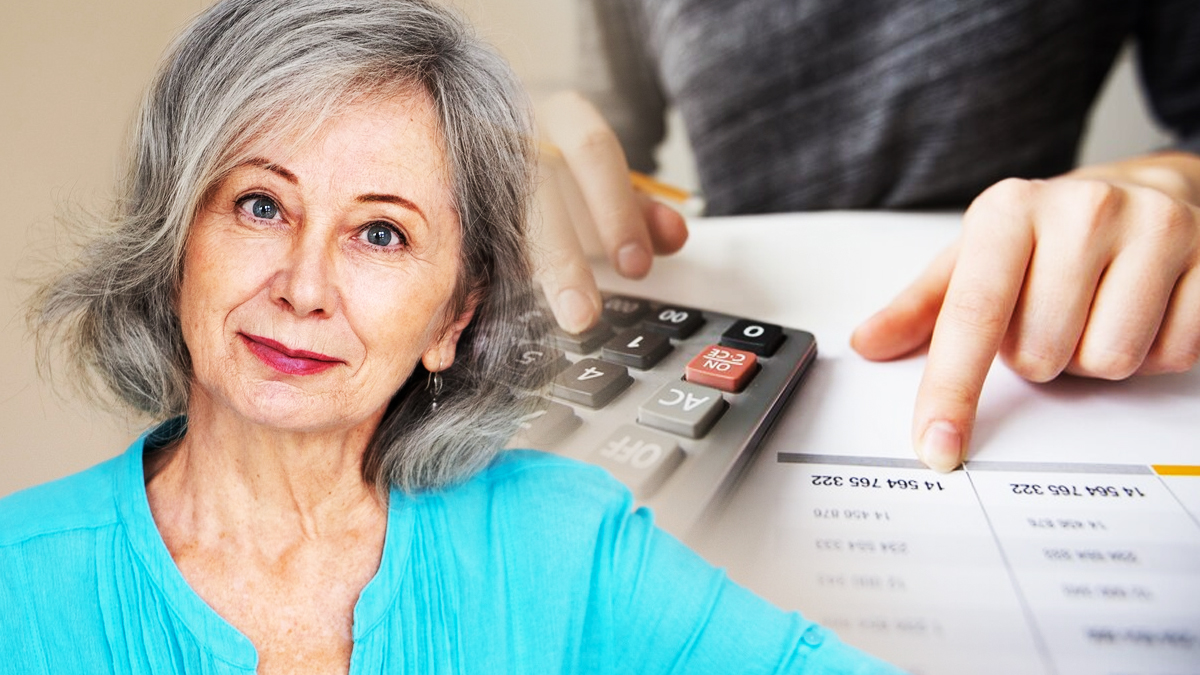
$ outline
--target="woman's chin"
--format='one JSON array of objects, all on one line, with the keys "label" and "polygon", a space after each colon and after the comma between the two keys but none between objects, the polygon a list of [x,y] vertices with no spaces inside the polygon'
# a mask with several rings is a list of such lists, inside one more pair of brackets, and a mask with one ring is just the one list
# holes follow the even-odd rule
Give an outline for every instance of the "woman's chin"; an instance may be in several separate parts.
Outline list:
[{"label": "woman's chin", "polygon": [[228,417],[263,429],[287,433],[317,433],[352,429],[369,422],[377,423],[378,415],[370,411],[356,411],[347,396],[328,393],[314,393],[282,382],[258,382],[253,386],[220,398],[207,412],[215,417]]}]

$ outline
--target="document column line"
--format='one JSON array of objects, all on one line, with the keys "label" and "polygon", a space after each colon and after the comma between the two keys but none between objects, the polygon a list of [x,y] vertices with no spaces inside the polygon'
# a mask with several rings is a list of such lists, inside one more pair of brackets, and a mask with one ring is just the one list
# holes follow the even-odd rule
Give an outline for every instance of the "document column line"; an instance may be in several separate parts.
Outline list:
[{"label": "document column line", "polygon": [[1200,516],[1194,514],[1174,492],[1166,481],[1163,475],[1152,469],[1153,473],[1167,492],[1176,502],[1180,507],[1199,528],[1200,526]]},{"label": "document column line", "polygon": [[986,506],[980,496],[971,476],[971,472],[963,468],[971,487],[1005,567],[1025,618],[1044,663],[1050,675],[1057,675],[1057,670],[1039,626],[1035,620],[1031,609],[1020,586],[1013,568],[992,522]]}]

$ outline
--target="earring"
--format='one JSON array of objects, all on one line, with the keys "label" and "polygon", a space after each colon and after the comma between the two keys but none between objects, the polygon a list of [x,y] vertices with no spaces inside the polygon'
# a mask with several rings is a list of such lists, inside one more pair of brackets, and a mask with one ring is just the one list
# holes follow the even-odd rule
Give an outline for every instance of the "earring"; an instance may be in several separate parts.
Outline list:
[{"label": "earring", "polygon": [[431,396],[430,413],[436,412],[439,404],[438,399],[443,387],[443,380],[440,372],[442,368],[442,362],[439,360],[439,366],[437,371],[430,373],[427,379],[427,390]]}]

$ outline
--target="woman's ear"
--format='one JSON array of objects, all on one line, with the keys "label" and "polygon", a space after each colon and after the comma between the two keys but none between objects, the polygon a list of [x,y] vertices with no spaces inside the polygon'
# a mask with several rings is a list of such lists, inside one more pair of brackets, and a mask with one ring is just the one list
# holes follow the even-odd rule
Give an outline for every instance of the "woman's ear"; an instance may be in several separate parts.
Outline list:
[{"label": "woman's ear", "polygon": [[444,328],[442,334],[427,348],[422,357],[422,363],[428,372],[437,372],[449,368],[453,363],[455,358],[457,345],[462,333],[470,323],[480,300],[480,292],[473,292],[467,297],[463,311],[448,325]]}]

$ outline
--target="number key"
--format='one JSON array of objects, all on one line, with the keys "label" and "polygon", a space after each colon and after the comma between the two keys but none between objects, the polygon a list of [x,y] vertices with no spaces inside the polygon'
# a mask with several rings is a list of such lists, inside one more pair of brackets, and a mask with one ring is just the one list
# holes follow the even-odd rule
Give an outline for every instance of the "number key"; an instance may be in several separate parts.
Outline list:
[{"label": "number key", "polygon": [[603,303],[603,320],[611,325],[619,327],[629,327],[638,322],[650,309],[650,305],[648,301],[642,299],[616,295],[606,297]]},{"label": "number key", "polygon": [[597,349],[612,336],[613,332],[610,326],[602,322],[578,334],[569,333],[556,325],[551,334],[557,345],[569,351],[579,354],[589,354]]},{"label": "number key", "polygon": [[616,336],[603,345],[601,355],[604,359],[642,370],[650,369],[672,350],[669,339],[664,335],[640,329],[630,329]]},{"label": "number key", "polygon": [[561,398],[596,409],[603,407],[633,382],[625,367],[592,358],[584,358],[562,372],[555,380],[552,388],[553,394]]},{"label": "number key", "polygon": [[663,306],[643,322],[644,328],[665,334],[672,338],[679,339],[685,339],[693,334],[704,322],[703,314],[697,310],[673,306]]},{"label": "number key", "polygon": [[727,330],[723,334],[720,341],[721,345],[732,347],[753,352],[759,356],[768,357],[774,354],[784,339],[784,334],[782,328],[776,325],[739,319]]},{"label": "number key", "polygon": [[515,378],[517,386],[528,389],[535,389],[545,384],[555,375],[569,364],[561,350],[539,344],[531,343],[518,345],[513,348],[506,363],[508,369]]},{"label": "number key", "polygon": [[519,419],[519,430],[514,440],[516,445],[534,448],[543,448],[560,440],[580,425],[581,421],[570,407],[538,396],[535,401],[533,411]]}]

